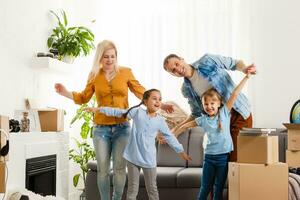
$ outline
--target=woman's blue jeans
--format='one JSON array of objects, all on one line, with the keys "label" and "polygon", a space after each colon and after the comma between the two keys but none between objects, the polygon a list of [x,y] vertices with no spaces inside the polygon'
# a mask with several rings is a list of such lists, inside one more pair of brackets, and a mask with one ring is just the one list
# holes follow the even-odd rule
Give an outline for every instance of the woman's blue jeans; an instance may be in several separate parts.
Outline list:
[{"label": "woman's blue jeans", "polygon": [[126,179],[126,162],[123,156],[123,152],[127,143],[128,138],[130,130],[130,126],[128,122],[123,123],[115,125],[98,125],[94,127],[93,132],[93,141],[96,154],[97,166],[97,184],[100,192],[101,200],[110,200],[110,176],[109,176],[111,168],[110,163],[112,157],[113,169],[113,193],[112,200],[121,200]]},{"label": "woman's blue jeans", "polygon": [[216,200],[222,200],[223,198],[223,188],[227,178],[229,154],[227,153],[225,154],[213,155],[205,154],[204,157],[203,166],[203,170],[201,182],[201,186],[200,191],[198,197],[199,200],[207,200],[207,197],[209,193],[212,189],[213,187],[213,199]]}]

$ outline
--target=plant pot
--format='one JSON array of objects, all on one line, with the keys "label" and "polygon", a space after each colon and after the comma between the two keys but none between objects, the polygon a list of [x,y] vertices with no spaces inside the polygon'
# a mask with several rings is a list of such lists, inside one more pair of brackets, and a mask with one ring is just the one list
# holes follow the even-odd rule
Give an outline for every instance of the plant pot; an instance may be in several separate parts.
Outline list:
[{"label": "plant pot", "polygon": [[62,59],[63,62],[71,64],[74,62],[75,58],[74,56],[66,55],[68,56],[63,56]]}]

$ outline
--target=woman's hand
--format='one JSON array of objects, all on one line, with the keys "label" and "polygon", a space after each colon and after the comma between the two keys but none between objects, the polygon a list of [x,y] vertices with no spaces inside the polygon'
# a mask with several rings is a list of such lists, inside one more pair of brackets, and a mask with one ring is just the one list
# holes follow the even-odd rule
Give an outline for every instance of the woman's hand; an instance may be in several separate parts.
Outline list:
[{"label": "woman's hand", "polygon": [[95,113],[99,111],[99,108],[93,107],[88,107],[84,109],[85,111]]},{"label": "woman's hand", "polygon": [[192,158],[184,152],[180,152],[182,153],[179,153],[180,157],[184,160],[188,161],[192,161]]},{"label": "woman's hand", "polygon": [[56,83],[55,85],[55,89],[57,93],[68,98],[73,99],[73,94],[67,90],[65,86],[64,85],[60,83]]}]

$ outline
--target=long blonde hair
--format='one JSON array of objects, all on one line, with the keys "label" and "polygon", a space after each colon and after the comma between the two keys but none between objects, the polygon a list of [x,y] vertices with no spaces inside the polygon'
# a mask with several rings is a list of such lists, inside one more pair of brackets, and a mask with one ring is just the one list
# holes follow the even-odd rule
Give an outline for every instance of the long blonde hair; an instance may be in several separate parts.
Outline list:
[{"label": "long blonde hair", "polygon": [[[105,51],[110,49],[114,49],[116,54],[116,59],[117,57],[117,49],[115,45],[112,41],[106,40],[104,40],[99,43],[98,43],[96,51],[94,58],[92,69],[91,69],[88,80],[90,81],[94,79],[98,74],[99,73],[101,68],[103,67],[101,63],[100,62],[103,57],[103,55]],[[118,65],[116,61],[115,70],[116,71],[118,71]]]}]

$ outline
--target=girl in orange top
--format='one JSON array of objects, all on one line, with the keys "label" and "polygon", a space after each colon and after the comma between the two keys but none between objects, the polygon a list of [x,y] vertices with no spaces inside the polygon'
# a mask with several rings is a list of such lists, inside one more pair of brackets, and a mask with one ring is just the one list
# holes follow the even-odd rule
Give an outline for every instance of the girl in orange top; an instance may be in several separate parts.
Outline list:
[{"label": "girl in orange top", "polygon": [[[89,76],[85,89],[81,92],[70,92],[62,84],[58,83],[55,84],[55,88],[57,93],[73,100],[77,104],[87,103],[95,93],[97,99],[98,107],[107,106],[128,109],[128,88],[137,98],[141,99],[145,90],[145,89],[135,78],[130,68],[122,67],[118,66],[117,61],[117,49],[113,42],[105,40],[98,44],[94,60],[94,64]],[[121,200],[126,178],[126,163],[122,156],[129,134],[130,126],[127,120],[124,118],[109,117],[99,112],[95,114],[94,120],[95,126],[93,130],[93,141],[96,154],[98,175],[97,176],[97,183],[102,200],[110,200],[110,180],[109,176],[110,170],[110,158],[112,157],[114,175],[113,180],[113,200]]]}]

